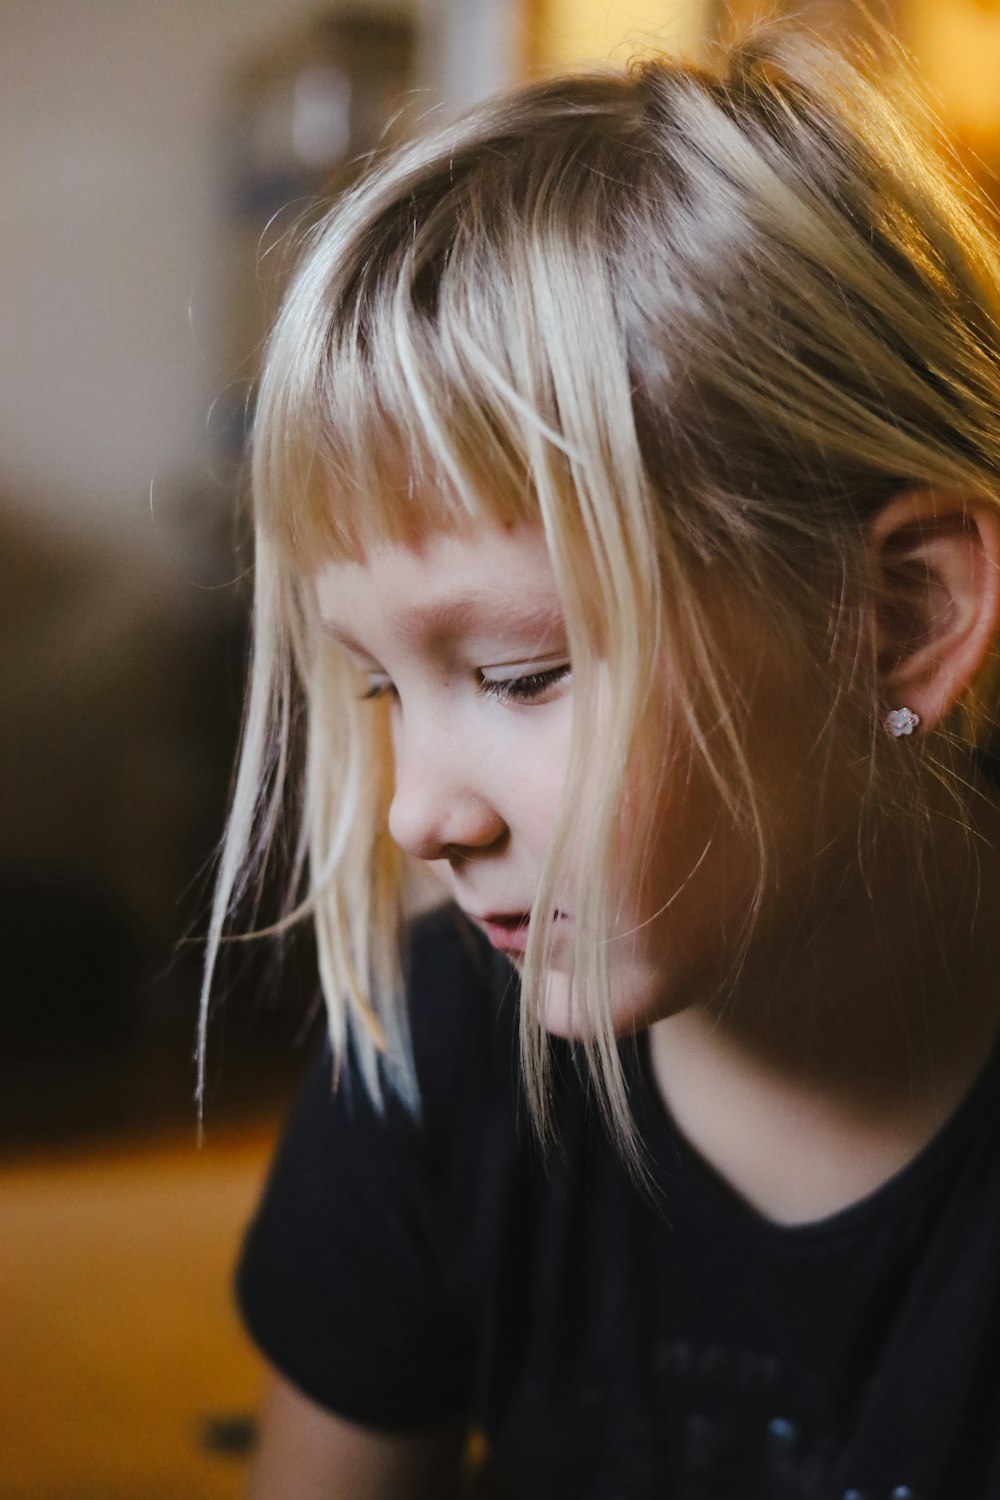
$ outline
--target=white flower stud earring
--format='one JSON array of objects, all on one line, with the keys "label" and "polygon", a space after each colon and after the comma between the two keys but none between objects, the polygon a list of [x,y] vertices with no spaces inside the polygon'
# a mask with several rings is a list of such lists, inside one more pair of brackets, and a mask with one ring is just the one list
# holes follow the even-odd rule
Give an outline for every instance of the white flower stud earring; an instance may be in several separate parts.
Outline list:
[{"label": "white flower stud earring", "polygon": [[910,736],[920,723],[920,715],[904,706],[888,712],[885,719],[885,726],[889,734],[894,737]]}]

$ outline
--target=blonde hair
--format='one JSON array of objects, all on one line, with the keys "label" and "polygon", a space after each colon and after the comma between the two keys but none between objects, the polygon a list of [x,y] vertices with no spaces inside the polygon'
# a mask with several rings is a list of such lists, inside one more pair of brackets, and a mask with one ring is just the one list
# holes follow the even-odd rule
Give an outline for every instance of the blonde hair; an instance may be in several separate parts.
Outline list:
[{"label": "blonde hair", "polygon": [[[371,545],[489,521],[541,523],[565,610],[573,667],[575,736],[566,788],[534,910],[551,911],[574,891],[573,1002],[600,1099],[627,1154],[638,1154],[611,1016],[605,948],[657,836],[651,817],[665,767],[697,763],[710,776],[726,814],[756,847],[759,881],[743,935],[748,938],[767,886],[774,817],[760,795],[747,747],[748,697],[730,675],[706,603],[733,579],[767,619],[804,640],[836,686],[831,709],[863,706],[873,789],[879,785],[878,710],[863,529],[877,508],[903,485],[945,486],[992,497],[1000,471],[997,258],[973,194],[905,87],[876,83],[874,62],[835,54],[781,24],[721,51],[709,66],[662,59],[533,85],[482,105],[456,125],[391,154],[312,231],[269,345],[256,414],[252,477],[257,531],[253,665],[242,750],[211,927],[205,997],[222,933],[273,847],[292,779],[301,788],[288,920],[313,917],[335,1055],[352,1044],[373,1097],[385,1079],[415,1104],[398,944],[407,864],[385,829],[393,773],[385,704],[360,704],[358,674],[319,630],[309,576],[322,562],[362,558]],[[543,1133],[547,1122],[547,1042],[538,1018],[548,924],[532,922],[523,984],[522,1043],[528,1092]],[[597,662],[615,683],[599,777],[592,766]],[[634,830],[625,873],[611,857],[626,800]],[[304,706],[304,753],[292,755],[293,729]],[[652,684],[670,680],[669,713]],[[587,785],[586,826],[573,816]]]}]

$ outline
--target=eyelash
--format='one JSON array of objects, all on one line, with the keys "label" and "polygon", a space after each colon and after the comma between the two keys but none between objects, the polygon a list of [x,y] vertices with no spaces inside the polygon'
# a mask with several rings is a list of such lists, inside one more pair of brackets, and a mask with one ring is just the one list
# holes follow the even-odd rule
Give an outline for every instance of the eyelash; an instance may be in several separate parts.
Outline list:
[{"label": "eyelash", "polygon": [[[479,685],[479,691],[482,695],[494,698],[501,702],[529,703],[569,676],[571,667],[566,663],[557,667],[507,680],[499,680],[482,678]],[[361,696],[362,701],[375,701],[386,696],[396,697],[396,690],[390,682],[372,684]]]},{"label": "eyelash", "polygon": [[506,680],[483,679],[480,684],[480,693],[504,702],[529,703],[569,676],[570,669],[569,664],[562,664],[557,667],[525,675],[514,679]]}]

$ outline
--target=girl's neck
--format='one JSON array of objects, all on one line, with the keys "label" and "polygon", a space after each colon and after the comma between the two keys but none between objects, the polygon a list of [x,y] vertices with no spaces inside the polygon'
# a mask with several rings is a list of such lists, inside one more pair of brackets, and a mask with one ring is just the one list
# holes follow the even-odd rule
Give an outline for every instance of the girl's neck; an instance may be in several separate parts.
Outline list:
[{"label": "girl's neck", "polygon": [[875,889],[888,894],[875,901],[860,879],[839,892],[807,937],[766,950],[747,966],[733,996],[712,1005],[694,1006],[651,1027],[651,1059],[657,1086],[680,1131],[736,1193],[767,1218],[790,1224],[824,1218],[872,1192],[909,1162],[935,1135],[971,1087],[1000,1030],[999,942],[991,916],[1000,897],[1000,828],[992,810],[970,860],[964,830],[946,831],[933,852],[933,869],[948,872],[929,889],[913,870],[893,869],[890,850]]}]

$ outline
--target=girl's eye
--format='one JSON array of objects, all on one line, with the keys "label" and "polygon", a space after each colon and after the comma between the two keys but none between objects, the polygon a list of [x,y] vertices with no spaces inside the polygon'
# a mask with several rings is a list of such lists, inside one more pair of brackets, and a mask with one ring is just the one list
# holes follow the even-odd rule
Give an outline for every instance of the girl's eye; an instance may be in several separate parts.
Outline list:
[{"label": "girl's eye", "polygon": [[[570,673],[570,664],[563,663],[553,667],[503,679],[481,676],[479,689],[482,694],[493,697],[501,702],[530,703],[542,697],[553,688],[568,680]],[[399,699],[397,689],[389,678],[369,673],[367,688],[359,695],[362,701],[372,702],[387,697],[395,700]]]},{"label": "girl's eye", "polygon": [[370,676],[367,688],[360,695],[361,701],[374,701],[386,696],[396,697],[396,689],[388,678]]},{"label": "girl's eye", "polygon": [[549,690],[568,681],[571,669],[569,663],[563,663],[557,666],[507,679],[481,678],[480,690],[483,694],[494,697],[502,702],[529,703],[541,697]]}]

